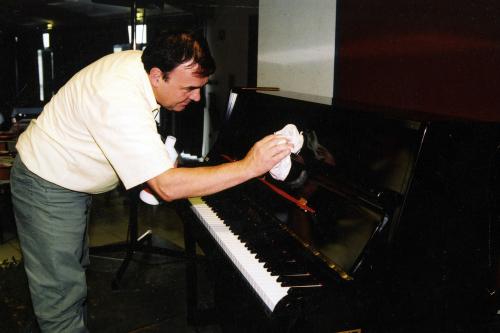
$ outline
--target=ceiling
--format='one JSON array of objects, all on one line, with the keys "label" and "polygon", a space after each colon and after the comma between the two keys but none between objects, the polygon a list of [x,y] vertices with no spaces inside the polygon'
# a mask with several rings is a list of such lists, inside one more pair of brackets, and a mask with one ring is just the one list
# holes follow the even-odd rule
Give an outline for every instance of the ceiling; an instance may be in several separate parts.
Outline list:
[{"label": "ceiling", "polygon": [[[1,0],[0,5],[0,30],[15,29],[22,29],[45,25],[51,22],[54,27],[59,26],[87,24],[91,22],[123,18],[128,19],[130,15],[130,7],[134,0]],[[145,8],[147,17],[190,14],[201,9],[219,7],[258,7],[258,0],[135,0],[137,8]]]}]

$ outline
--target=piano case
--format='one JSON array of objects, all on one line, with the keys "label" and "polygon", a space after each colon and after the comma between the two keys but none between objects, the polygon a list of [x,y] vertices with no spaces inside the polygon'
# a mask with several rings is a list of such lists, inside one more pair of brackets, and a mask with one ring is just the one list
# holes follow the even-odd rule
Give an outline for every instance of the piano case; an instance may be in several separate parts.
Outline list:
[{"label": "piano case", "polygon": [[[398,112],[341,109],[254,92],[240,92],[204,164],[214,164],[242,158],[255,141],[293,122],[303,134],[306,142],[299,154],[292,156],[292,171],[282,183],[267,175],[218,194],[180,203],[179,212],[185,223],[186,248],[195,259],[196,243],[203,250],[213,288],[215,311],[210,314],[227,332],[443,332],[489,331],[497,318],[498,302],[496,298],[499,239],[500,129],[498,124]],[[187,266],[189,320],[195,324],[201,322],[198,300],[196,261]],[[244,256],[231,248],[217,232],[232,232],[231,243],[235,238],[269,273],[269,277],[252,277]],[[285,289],[276,292],[282,296],[263,295],[262,281],[272,280]],[[203,209],[217,216],[216,226],[210,226]]]}]

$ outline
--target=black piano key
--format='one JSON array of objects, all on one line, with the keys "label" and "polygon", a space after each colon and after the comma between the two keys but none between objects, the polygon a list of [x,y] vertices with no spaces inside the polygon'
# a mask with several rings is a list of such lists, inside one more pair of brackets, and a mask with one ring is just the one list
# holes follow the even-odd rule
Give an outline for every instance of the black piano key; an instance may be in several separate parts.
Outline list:
[{"label": "black piano key", "polygon": [[280,275],[277,280],[280,282],[282,286],[289,287],[298,287],[315,286],[319,286],[322,284],[310,274],[305,273],[307,274],[296,274]]},{"label": "black piano key", "polygon": [[[321,286],[320,282],[316,279],[298,254],[300,246],[295,239],[288,235],[278,223],[268,216],[261,214],[258,208],[252,207],[252,203],[242,195],[211,195],[206,201],[216,214],[239,240],[244,244],[251,253],[255,254],[255,258],[260,261],[271,275],[276,276],[279,282],[284,286],[294,288],[308,288]],[[236,201],[239,205],[233,205]]]}]

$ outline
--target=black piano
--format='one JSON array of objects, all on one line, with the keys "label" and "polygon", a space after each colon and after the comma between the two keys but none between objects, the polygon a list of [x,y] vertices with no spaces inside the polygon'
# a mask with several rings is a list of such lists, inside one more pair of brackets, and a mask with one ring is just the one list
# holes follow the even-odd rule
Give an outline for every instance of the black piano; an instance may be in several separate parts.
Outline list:
[{"label": "black piano", "polygon": [[[196,243],[204,251],[215,307],[214,317],[227,332],[492,332],[498,329],[498,290],[500,199],[500,127],[498,123],[455,119],[425,114],[338,108],[259,93],[241,91],[207,159],[206,164],[214,164],[242,158],[256,140],[289,124],[295,124],[305,138],[302,150],[292,157],[292,170],[284,181],[276,181],[268,174],[218,194],[189,200],[180,211],[185,223],[186,249],[194,257]],[[193,322],[200,318],[196,263],[192,262],[187,268],[189,315]]]}]

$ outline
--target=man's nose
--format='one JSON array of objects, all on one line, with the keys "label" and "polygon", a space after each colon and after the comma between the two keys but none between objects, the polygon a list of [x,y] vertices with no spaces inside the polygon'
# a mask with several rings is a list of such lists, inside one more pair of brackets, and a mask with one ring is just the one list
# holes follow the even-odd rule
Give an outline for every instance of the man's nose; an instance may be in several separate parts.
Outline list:
[{"label": "man's nose", "polygon": [[190,99],[195,102],[196,102],[200,101],[201,97],[201,89],[196,89],[191,92],[191,94]]}]

